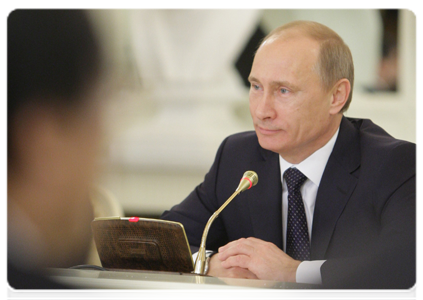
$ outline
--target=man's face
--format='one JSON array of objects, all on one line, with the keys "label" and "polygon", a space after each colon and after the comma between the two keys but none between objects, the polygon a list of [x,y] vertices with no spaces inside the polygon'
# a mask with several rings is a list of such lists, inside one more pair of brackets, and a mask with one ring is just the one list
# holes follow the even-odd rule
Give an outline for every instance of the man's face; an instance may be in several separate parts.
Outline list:
[{"label": "man's face", "polygon": [[286,160],[292,163],[298,163],[326,144],[335,131],[334,122],[331,112],[331,92],[324,91],[319,77],[314,69],[318,56],[319,46],[317,42],[305,37],[294,37],[282,38],[270,40],[260,47],[255,57],[249,79],[251,84],[250,93],[250,111],[260,145],[264,148],[280,154]]}]

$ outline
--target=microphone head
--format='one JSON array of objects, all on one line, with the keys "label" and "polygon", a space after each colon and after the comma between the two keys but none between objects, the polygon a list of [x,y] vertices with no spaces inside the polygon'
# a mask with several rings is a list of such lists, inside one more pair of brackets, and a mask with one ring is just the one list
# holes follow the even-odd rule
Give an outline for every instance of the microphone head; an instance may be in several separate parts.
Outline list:
[{"label": "microphone head", "polygon": [[243,176],[237,189],[235,190],[241,192],[242,192],[254,186],[258,183],[258,174],[253,171],[246,171],[243,175]]}]

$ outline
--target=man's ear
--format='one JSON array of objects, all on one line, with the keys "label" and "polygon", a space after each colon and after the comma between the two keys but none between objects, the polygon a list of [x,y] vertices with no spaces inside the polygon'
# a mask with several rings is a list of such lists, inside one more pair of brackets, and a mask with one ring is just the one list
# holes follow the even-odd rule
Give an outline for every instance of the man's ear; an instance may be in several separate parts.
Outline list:
[{"label": "man's ear", "polygon": [[342,109],[347,101],[351,91],[351,85],[348,79],[344,78],[338,81],[334,86],[331,91],[331,104],[330,113],[335,115],[339,113]]}]

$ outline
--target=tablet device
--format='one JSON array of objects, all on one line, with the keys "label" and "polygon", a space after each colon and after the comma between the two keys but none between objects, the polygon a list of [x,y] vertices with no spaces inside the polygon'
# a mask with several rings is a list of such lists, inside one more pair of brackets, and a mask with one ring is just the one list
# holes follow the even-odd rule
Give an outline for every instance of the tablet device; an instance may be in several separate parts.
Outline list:
[{"label": "tablet device", "polygon": [[107,218],[95,218],[91,225],[94,238],[100,260],[103,268],[125,270],[142,270],[165,271],[189,273],[194,270],[191,252],[183,225],[181,223],[164,220],[134,217],[130,218],[116,217],[111,217]]}]

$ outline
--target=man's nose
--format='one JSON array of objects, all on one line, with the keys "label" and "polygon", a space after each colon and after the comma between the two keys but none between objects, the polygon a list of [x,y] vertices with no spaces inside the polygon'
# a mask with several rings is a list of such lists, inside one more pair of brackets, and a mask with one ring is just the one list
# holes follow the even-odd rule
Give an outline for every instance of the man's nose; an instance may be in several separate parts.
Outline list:
[{"label": "man's nose", "polygon": [[256,115],[259,119],[273,119],[276,117],[276,113],[274,99],[273,95],[271,93],[265,92],[261,98],[259,100],[255,111]]}]

